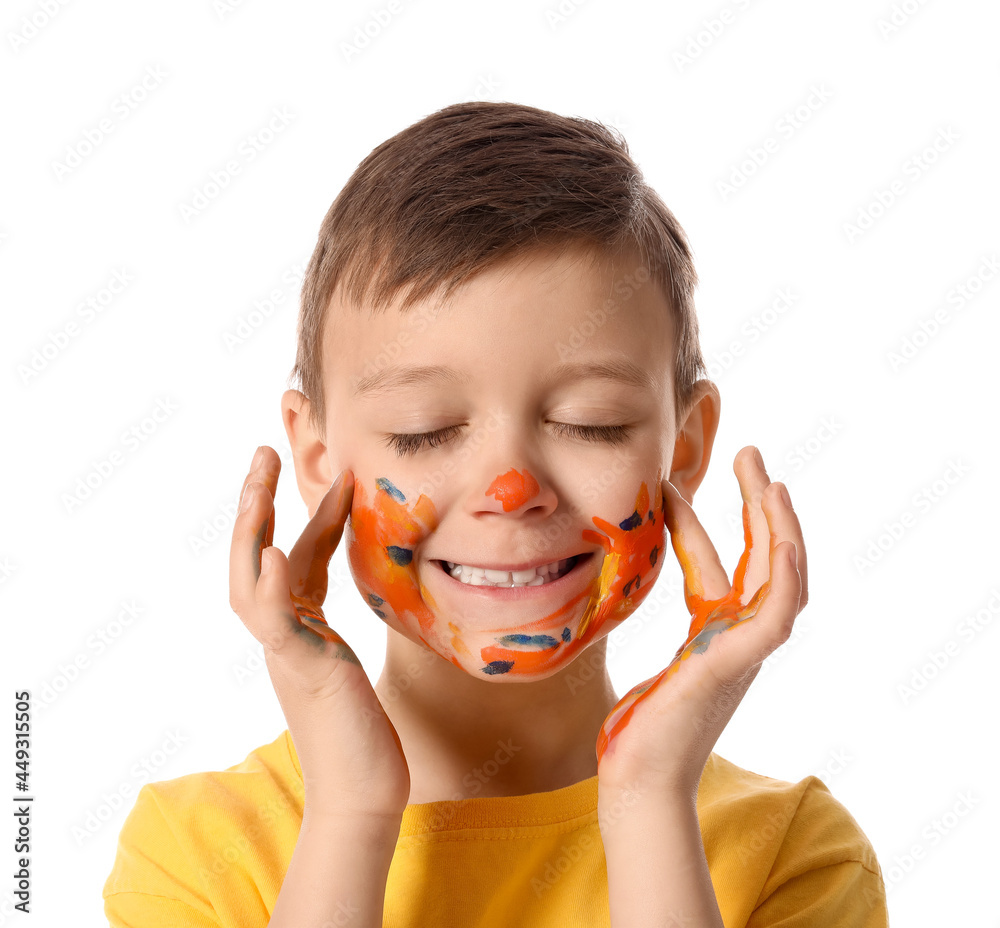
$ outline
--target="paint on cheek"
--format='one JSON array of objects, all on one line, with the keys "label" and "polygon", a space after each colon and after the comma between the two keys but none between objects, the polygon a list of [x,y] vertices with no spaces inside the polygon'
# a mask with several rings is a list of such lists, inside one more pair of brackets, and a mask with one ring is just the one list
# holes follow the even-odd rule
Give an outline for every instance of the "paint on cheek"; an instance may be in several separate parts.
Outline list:
[{"label": "paint on cheek", "polygon": [[412,562],[414,546],[436,529],[438,522],[435,507],[428,497],[421,495],[415,503],[407,504],[405,496],[386,478],[378,478],[374,498],[370,503],[363,485],[356,482],[350,518],[352,534],[349,554],[352,567],[373,611],[382,618],[386,617],[385,605],[391,608],[400,622],[410,628],[415,622],[422,639],[434,630],[434,604],[428,592],[419,582]]},{"label": "paint on cheek", "polygon": [[[601,573],[586,590],[549,615],[525,628],[519,633],[498,638],[496,644],[482,649],[483,673],[493,674],[530,675],[546,671],[567,661],[593,639],[608,622],[621,621],[637,609],[652,587],[651,577],[658,572],[664,537],[664,516],[662,486],[658,483],[652,506],[647,485],[643,481],[637,494],[633,512],[616,525],[595,517],[591,520],[600,531],[585,530],[582,534],[582,540],[601,544],[605,550]],[[569,627],[564,627],[558,640],[547,634],[526,634],[535,629],[551,628],[562,614],[573,609],[583,599],[587,600],[575,640]]]},{"label": "paint on cheek", "polygon": [[513,468],[507,473],[497,476],[484,495],[493,497],[501,503],[505,512],[509,512],[519,508],[539,494],[540,488],[534,477],[526,470],[519,472]]},{"label": "paint on cheek", "polygon": [[664,539],[664,519],[662,486],[657,481],[655,496],[651,503],[647,485],[643,482],[637,495],[633,512],[616,525],[596,517],[592,520],[600,532],[589,530],[583,532],[583,541],[601,544],[605,550],[603,566],[580,627],[579,635],[594,635],[608,622],[624,619],[638,607],[651,588],[646,579],[657,569]]}]

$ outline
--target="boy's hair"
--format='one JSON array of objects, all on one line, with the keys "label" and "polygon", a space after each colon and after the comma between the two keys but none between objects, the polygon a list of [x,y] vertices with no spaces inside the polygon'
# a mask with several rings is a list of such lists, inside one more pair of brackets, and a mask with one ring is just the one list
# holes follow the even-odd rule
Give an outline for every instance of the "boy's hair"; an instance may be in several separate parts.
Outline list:
[{"label": "boy's hair", "polygon": [[697,278],[685,232],[655,191],[646,184],[620,133],[598,122],[507,102],[466,102],[442,108],[381,143],[360,163],[327,212],[303,281],[296,360],[290,378],[297,377],[310,404],[310,422],[325,440],[322,347],[328,308],[338,285],[345,302],[376,312],[387,307],[404,287],[410,287],[399,305],[404,310],[443,287],[443,296],[487,266],[532,247],[583,241],[609,254],[637,246],[645,272],[668,297],[674,317],[674,391],[678,416],[690,400],[693,385],[704,370],[693,298]]}]

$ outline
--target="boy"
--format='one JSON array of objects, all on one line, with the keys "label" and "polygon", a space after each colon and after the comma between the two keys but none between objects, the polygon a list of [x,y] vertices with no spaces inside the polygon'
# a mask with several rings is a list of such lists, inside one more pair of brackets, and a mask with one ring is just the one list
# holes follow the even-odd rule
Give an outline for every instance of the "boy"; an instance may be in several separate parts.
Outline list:
[{"label": "boy", "polygon": [[[588,925],[806,926],[886,924],[884,886],[872,846],[851,816],[814,776],[793,785],[749,773],[711,751],[765,657],[785,640],[807,598],[805,548],[785,487],[769,481],[757,450],[745,447],[734,463],[744,502],[746,548],[731,583],[690,504],[708,466],[719,417],[719,391],[704,378],[692,298],[696,278],[684,231],[639,173],[622,141],[598,124],[507,103],[467,103],[442,109],[383,143],[358,167],[325,218],[304,284],[296,367],[303,389],[286,391],[281,409],[310,522],[287,557],[271,545],[279,461],[272,448],[259,448],[246,479],[230,555],[231,605],[263,647],[288,730],[227,771],[188,776],[144,787],[123,829],[104,895],[113,926]],[[665,671],[618,700],[605,669],[605,636],[640,605],[660,573],[668,539],[684,570],[689,636]],[[329,560],[343,536],[358,592],[387,627],[386,666],[374,687],[322,608]]]}]

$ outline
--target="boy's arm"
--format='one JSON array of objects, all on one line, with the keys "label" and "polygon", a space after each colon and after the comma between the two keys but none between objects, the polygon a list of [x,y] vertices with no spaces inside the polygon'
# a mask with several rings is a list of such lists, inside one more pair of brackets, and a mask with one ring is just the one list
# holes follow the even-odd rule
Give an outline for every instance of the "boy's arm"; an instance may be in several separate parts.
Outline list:
[{"label": "boy's arm", "polygon": [[270,928],[302,928],[306,926],[336,925],[357,928],[380,928],[383,922],[384,897],[388,872],[398,835],[401,818],[377,820],[368,815],[353,818],[332,812],[311,812],[306,808],[297,843],[268,924]]},{"label": "boy's arm", "polygon": [[609,904],[613,926],[672,928],[724,928],[705,855],[695,803],[682,797],[642,796],[626,791],[601,791],[599,795],[599,819],[607,863]]},{"label": "boy's arm", "polygon": [[688,503],[668,481],[663,482],[663,503],[672,545],[684,572],[685,600],[692,618],[687,639],[664,672],[632,689],[609,714],[598,738],[599,818],[607,862],[612,928],[685,925],[722,928],[723,923],[708,870],[696,809],[698,785],[710,753],[766,657],[789,637],[794,620],[807,601],[805,554],[800,526],[783,485],[770,482],[756,448],[746,447],[737,456],[734,466],[744,501],[745,548],[731,585],[712,543]]}]

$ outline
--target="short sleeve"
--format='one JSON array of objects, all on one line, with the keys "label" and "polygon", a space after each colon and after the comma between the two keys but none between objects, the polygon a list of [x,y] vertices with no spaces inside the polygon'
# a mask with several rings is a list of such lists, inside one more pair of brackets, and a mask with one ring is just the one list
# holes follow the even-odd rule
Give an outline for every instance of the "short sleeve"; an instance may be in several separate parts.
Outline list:
[{"label": "short sleeve", "polygon": [[789,879],[777,887],[756,907],[747,923],[747,928],[888,928],[888,917],[884,884],[880,873],[872,871],[859,861],[846,861],[809,870]]},{"label": "short sleeve", "polygon": [[178,899],[139,892],[128,891],[113,893],[105,896],[105,915],[111,928],[218,928],[221,923]]}]

